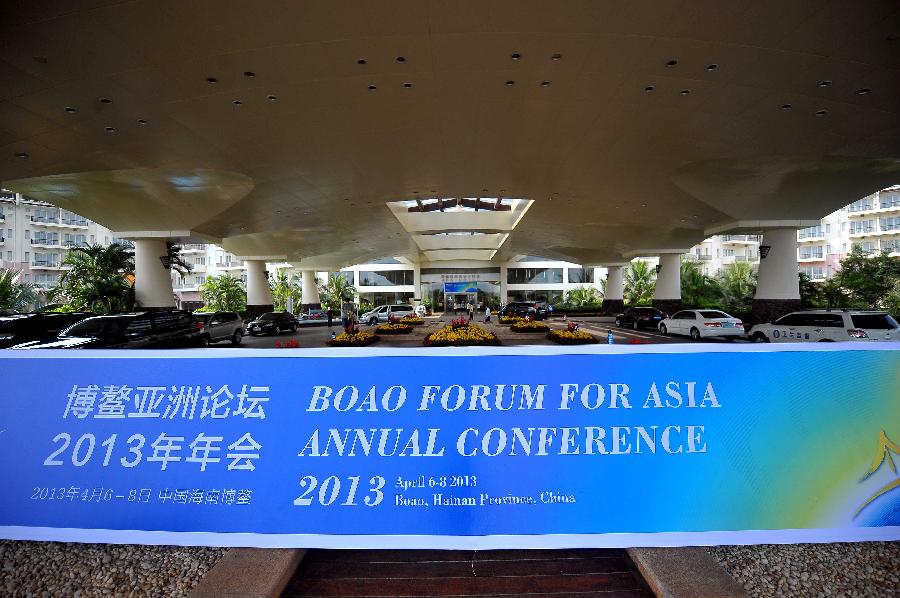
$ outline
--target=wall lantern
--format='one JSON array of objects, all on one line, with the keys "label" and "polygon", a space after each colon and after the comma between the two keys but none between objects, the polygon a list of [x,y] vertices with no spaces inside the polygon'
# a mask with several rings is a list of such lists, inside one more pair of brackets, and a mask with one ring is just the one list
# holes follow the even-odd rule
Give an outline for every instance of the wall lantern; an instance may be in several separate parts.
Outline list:
[{"label": "wall lantern", "polygon": [[659,274],[662,269],[662,265],[661,264],[657,264],[655,268],[656,269],[656,273]]},{"label": "wall lantern", "polygon": [[771,249],[771,246],[765,245],[760,245],[759,247],[759,251],[760,259],[765,259]]}]

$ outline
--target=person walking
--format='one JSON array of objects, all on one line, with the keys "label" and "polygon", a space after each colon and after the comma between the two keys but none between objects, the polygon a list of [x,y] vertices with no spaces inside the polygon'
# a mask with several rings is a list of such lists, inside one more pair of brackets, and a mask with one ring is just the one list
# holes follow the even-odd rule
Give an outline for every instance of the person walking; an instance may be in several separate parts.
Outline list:
[{"label": "person walking", "polygon": [[489,306],[485,308],[485,323],[490,323],[491,314],[491,310]]},{"label": "person walking", "polygon": [[330,328],[332,327],[333,317],[333,310],[330,306],[327,311],[327,319],[328,327]]}]

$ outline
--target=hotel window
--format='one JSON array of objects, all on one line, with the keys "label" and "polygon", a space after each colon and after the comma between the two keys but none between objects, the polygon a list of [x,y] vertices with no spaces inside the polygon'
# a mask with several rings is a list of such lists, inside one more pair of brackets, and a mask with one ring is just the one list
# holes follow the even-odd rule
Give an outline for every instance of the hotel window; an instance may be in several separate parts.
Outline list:
[{"label": "hotel window", "polygon": [[568,268],[567,271],[568,283],[594,283],[594,268]]},{"label": "hotel window", "polygon": [[507,282],[511,284],[561,284],[563,281],[563,272],[562,268],[509,268],[507,274]]},{"label": "hotel window", "polygon": [[892,194],[888,195],[882,195],[880,198],[880,207],[883,209],[896,207],[900,207],[900,194]]},{"label": "hotel window", "polygon": [[414,272],[411,270],[394,270],[390,271],[360,271],[360,286],[391,286],[410,285],[414,284]]},{"label": "hotel window", "polygon": [[881,230],[883,231],[900,230],[900,215],[895,217],[890,217],[880,219]]}]

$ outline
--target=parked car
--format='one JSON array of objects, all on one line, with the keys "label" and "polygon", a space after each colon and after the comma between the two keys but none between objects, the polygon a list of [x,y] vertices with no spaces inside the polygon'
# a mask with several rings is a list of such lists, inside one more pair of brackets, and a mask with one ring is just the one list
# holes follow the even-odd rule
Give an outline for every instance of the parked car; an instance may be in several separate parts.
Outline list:
[{"label": "parked car", "polygon": [[87,318],[63,330],[56,338],[44,341],[33,341],[13,346],[12,349],[45,349],[108,348],[112,349],[135,348],[143,349],[154,348],[171,348],[197,346],[205,346],[206,340],[201,327],[189,312],[181,310],[138,312],[98,316]]},{"label": "parked car", "polygon": [[44,341],[56,338],[61,331],[78,322],[94,315],[93,313],[79,312],[75,313],[36,313],[9,315],[0,318],[0,348],[7,348],[30,341]]},{"label": "parked car", "polygon": [[414,308],[408,304],[396,304],[394,305],[383,305],[376,308],[359,316],[358,321],[361,323],[366,323],[373,325],[382,322],[387,322],[392,317],[401,318],[414,312]]},{"label": "parked car", "polygon": [[812,342],[900,340],[900,324],[886,312],[862,310],[809,310],[790,313],[771,323],[759,324],[752,327],[749,333],[750,339],[755,342]]},{"label": "parked car", "polygon": [[548,316],[548,307],[546,302],[525,301],[527,302],[511,302],[502,307],[499,313],[500,317],[511,315],[522,317],[532,317],[536,320],[542,320]]},{"label": "parked car", "polygon": [[208,343],[214,343],[222,341],[229,341],[234,345],[240,345],[243,336],[245,332],[241,317],[235,312],[219,311],[217,312],[194,312],[194,316],[198,322],[202,325],[202,331],[205,335]]},{"label": "parked car", "polygon": [[297,317],[297,324],[301,326],[320,325],[326,324],[328,320],[326,310],[318,309],[310,309],[308,312]]},{"label": "parked car", "polygon": [[249,322],[247,326],[248,335],[254,336],[260,334],[273,334],[278,335],[284,330],[289,330],[293,332],[297,330],[297,320],[293,314],[286,312],[268,312]]},{"label": "parked car", "polygon": [[744,336],[744,328],[741,320],[719,310],[712,310],[700,309],[698,310],[683,310],[678,312],[659,323],[658,328],[662,334],[669,334],[688,335],[695,341],[710,337],[722,337],[728,340]]},{"label": "parked car", "polygon": [[425,306],[420,304],[420,305],[415,306],[414,310],[414,314],[421,318],[426,316],[427,310]]},{"label": "parked car", "polygon": [[636,330],[643,327],[648,328],[658,329],[661,321],[667,317],[665,313],[653,307],[633,307],[625,310],[625,312],[615,316],[615,324],[619,327],[631,327]]}]

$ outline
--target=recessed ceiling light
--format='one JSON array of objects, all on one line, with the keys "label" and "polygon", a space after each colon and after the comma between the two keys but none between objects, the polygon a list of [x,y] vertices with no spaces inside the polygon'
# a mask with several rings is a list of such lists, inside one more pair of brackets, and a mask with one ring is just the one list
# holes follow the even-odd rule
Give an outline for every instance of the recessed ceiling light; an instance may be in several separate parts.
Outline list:
[{"label": "recessed ceiling light", "polygon": [[786,110],[790,109],[792,108],[792,104],[787,103],[782,105],[781,104],[781,109]]},{"label": "recessed ceiling light", "polygon": [[680,95],[685,96],[689,95],[690,94],[690,90],[689,89],[685,89],[680,91]]},{"label": "recessed ceiling light", "polygon": [[818,83],[818,86],[822,88],[830,86],[832,84],[832,80],[823,80]]},{"label": "recessed ceiling light", "polygon": [[106,104],[111,104],[112,102],[113,101],[109,98],[105,97],[100,97],[99,100],[99,102]]},{"label": "recessed ceiling light", "polygon": [[509,80],[505,82],[506,87],[510,87],[514,86],[515,82],[513,80]]},{"label": "recessed ceiling light", "polygon": [[277,96],[269,94],[267,97],[268,100],[273,102],[277,100]]},{"label": "recessed ceiling light", "polygon": [[551,55],[551,60],[554,61],[560,61],[562,57],[563,56],[559,53],[555,53]]},{"label": "recessed ceiling light", "polygon": [[108,133],[113,133],[117,131],[118,130],[114,127],[110,126],[106,126],[104,130]]},{"label": "recessed ceiling light", "polygon": [[346,197],[342,199],[344,200],[342,201],[350,201],[350,198]]},{"label": "recessed ceiling light", "polygon": [[256,76],[255,72],[249,71],[245,71],[243,74],[245,77],[252,78]]},{"label": "recessed ceiling light", "polygon": [[676,66],[678,63],[678,61],[674,59],[672,59],[667,62],[665,66],[668,68],[670,68]]},{"label": "recessed ceiling light", "polygon": [[517,52],[512,54],[511,54],[510,58],[514,61],[517,61],[521,59],[521,54]]},{"label": "recessed ceiling light", "polygon": [[34,56],[33,59],[36,62],[40,64],[46,64],[48,63],[48,59],[44,56]]},{"label": "recessed ceiling light", "polygon": [[214,77],[207,77],[206,80],[209,83],[217,83],[218,81],[218,79]]},{"label": "recessed ceiling light", "polygon": [[655,90],[655,86],[651,85],[647,86],[643,89],[647,92],[651,92]]},{"label": "recessed ceiling light", "polygon": [[547,80],[543,80],[545,81],[541,81],[540,86],[543,87],[548,87],[551,83],[551,81]]},{"label": "recessed ceiling light", "polygon": [[68,106],[64,108],[64,110],[65,112],[71,114],[76,113],[79,111],[77,109],[73,107]]},{"label": "recessed ceiling light", "polygon": [[378,88],[374,85],[369,85],[368,88],[368,90],[375,90]]},{"label": "recessed ceiling light", "polygon": [[717,69],[718,68],[718,64],[712,63],[714,64],[709,64],[706,68],[707,71],[713,71]]},{"label": "recessed ceiling light", "polygon": [[823,110],[825,109],[816,111],[816,116],[823,116],[827,114],[827,110]]},{"label": "recessed ceiling light", "polygon": [[137,119],[137,123],[143,125],[147,125],[148,123],[149,122],[145,119]]},{"label": "recessed ceiling light", "polygon": [[408,89],[413,87],[413,84],[409,82],[405,82],[403,85],[403,87]]},{"label": "recessed ceiling light", "polygon": [[647,204],[646,203],[642,203],[641,206],[642,207],[647,207]]},{"label": "recessed ceiling light", "polygon": [[871,92],[871,88],[862,88],[855,91],[856,96],[857,95],[865,95]]},{"label": "recessed ceiling light", "polygon": [[241,106],[243,102],[240,100],[235,100],[231,103],[236,106]]},{"label": "recessed ceiling light", "polygon": [[368,62],[365,59],[361,58],[357,60],[357,64],[360,65],[364,65]]},{"label": "recessed ceiling light", "polygon": [[16,157],[22,159],[27,159],[29,156],[30,155],[24,152],[19,152],[15,154]]},{"label": "recessed ceiling light", "polygon": [[406,60],[407,59],[403,56],[398,56],[394,59],[399,63],[404,63]]}]

